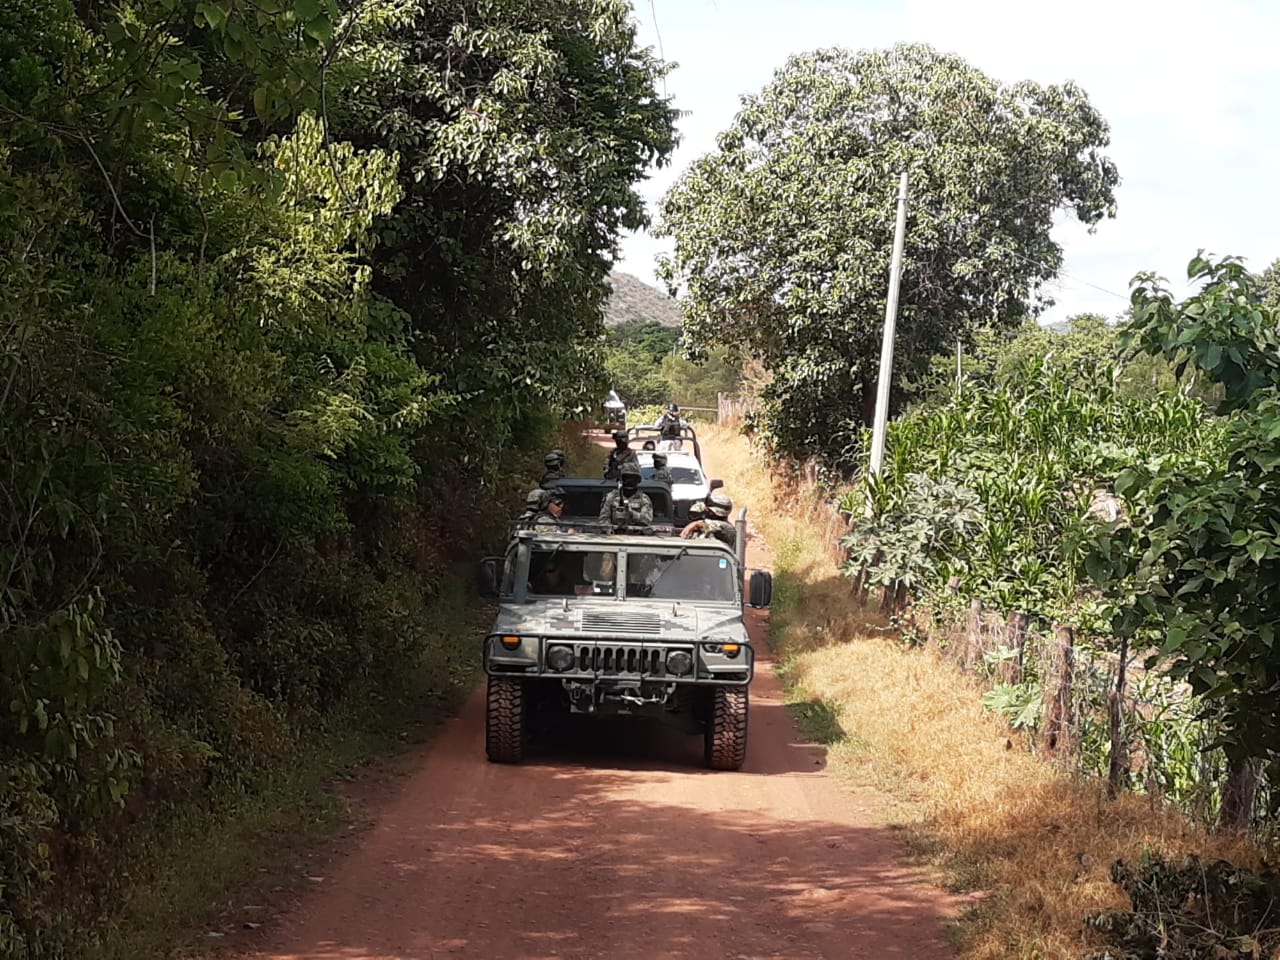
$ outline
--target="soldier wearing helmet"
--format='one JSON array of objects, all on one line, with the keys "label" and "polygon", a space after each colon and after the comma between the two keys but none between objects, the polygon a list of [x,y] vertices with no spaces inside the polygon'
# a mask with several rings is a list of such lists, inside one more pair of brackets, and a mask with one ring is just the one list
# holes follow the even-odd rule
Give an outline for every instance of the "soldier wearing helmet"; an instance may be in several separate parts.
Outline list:
[{"label": "soldier wearing helmet", "polygon": [[564,491],[558,487],[554,487],[546,491],[547,496],[544,504],[533,518],[531,524],[534,529],[543,533],[563,529],[560,520],[565,507],[565,500]]},{"label": "soldier wearing helmet", "polygon": [[544,465],[545,471],[540,482],[542,486],[550,488],[564,478],[564,468],[563,453],[559,451],[552,451],[544,456]]},{"label": "soldier wearing helmet", "polygon": [[666,483],[669,486],[673,484],[673,477],[668,465],[668,459],[666,453],[656,452],[652,456],[652,461],[654,469],[652,474],[651,479]]},{"label": "soldier wearing helmet", "polygon": [[636,453],[629,448],[629,438],[626,431],[618,430],[612,434],[615,444],[615,449],[610,452],[605,468],[604,479],[609,480],[620,480],[620,468],[626,463],[638,464]]},{"label": "soldier wearing helmet", "polygon": [[[729,518],[733,508],[732,500],[722,490],[716,489],[705,500],[706,518],[695,520],[685,526],[681,533],[681,537],[688,538],[696,536],[703,537],[713,537],[720,540],[736,550],[737,534],[736,528]],[[694,516],[691,508],[690,517]]]},{"label": "soldier wearing helmet", "polygon": [[550,491],[539,487],[527,492],[524,511],[515,519],[518,526],[525,527],[529,526],[544,508],[550,495]]},{"label": "soldier wearing helmet", "polygon": [[608,493],[602,501],[598,519],[610,532],[620,532],[629,528],[646,527],[652,524],[654,514],[652,502],[648,496],[640,491],[641,473],[638,464],[632,461],[622,464],[619,470],[619,488]]}]

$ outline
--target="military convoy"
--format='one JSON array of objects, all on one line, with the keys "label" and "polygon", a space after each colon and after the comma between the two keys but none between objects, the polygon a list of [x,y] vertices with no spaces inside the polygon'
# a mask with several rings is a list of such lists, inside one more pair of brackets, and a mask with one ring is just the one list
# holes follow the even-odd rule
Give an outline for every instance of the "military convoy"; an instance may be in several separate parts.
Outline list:
[{"label": "military convoy", "polygon": [[486,753],[493,763],[521,762],[534,718],[556,710],[593,716],[626,715],[675,721],[704,736],[705,763],[713,769],[736,770],[745,761],[747,742],[748,687],[754,672],[754,652],[744,624],[744,607],[768,607],[773,590],[770,573],[745,569],[746,510],[739,511],[736,549],[717,539],[677,537],[680,526],[666,484],[646,482],[640,488],[654,500],[654,520],[647,528],[614,532],[597,523],[598,505],[614,484],[585,478],[563,480],[566,504],[557,529],[515,530],[503,556],[484,558],[480,571],[481,592],[499,601],[497,617],[484,642],[484,666],[487,676]]}]

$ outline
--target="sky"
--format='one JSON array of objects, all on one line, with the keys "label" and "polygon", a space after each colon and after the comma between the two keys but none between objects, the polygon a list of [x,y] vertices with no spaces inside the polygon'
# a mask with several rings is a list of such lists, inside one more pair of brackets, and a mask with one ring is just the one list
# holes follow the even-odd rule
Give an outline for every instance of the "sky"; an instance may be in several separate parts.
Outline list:
[{"label": "sky", "polygon": [[[1053,238],[1064,248],[1064,269],[1050,291],[1057,303],[1041,319],[1050,323],[1084,311],[1114,316],[1125,308],[1133,274],[1150,270],[1167,277],[1175,294],[1187,294],[1185,267],[1198,250],[1243,256],[1249,269],[1260,271],[1280,255],[1280,3],[1273,0],[1071,0],[845,0],[633,0],[640,40],[679,65],[666,79],[666,89],[686,115],[678,123],[683,140],[669,167],[652,171],[641,190],[651,209],[691,161],[713,150],[715,135],[733,122],[742,95],[759,91],[791,55],[823,47],[880,48],[899,42],[923,42],[960,56],[1000,83],[1077,81],[1112,128],[1109,154],[1120,170],[1116,218],[1102,221],[1092,234],[1080,223],[1061,217]],[[670,243],[639,232],[623,238],[619,268],[657,286],[653,258]]]}]

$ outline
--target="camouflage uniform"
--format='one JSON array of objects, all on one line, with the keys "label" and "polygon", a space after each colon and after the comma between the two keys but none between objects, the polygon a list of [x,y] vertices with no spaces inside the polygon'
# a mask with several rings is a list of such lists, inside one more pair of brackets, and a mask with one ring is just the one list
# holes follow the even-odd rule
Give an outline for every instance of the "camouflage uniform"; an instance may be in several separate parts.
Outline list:
[{"label": "camouflage uniform", "polygon": [[653,459],[654,469],[651,479],[666,483],[670,487],[673,483],[673,477],[669,468],[667,465],[665,456],[661,455],[655,455]]},{"label": "camouflage uniform", "polygon": [[608,492],[602,502],[598,518],[600,523],[613,530],[627,526],[652,525],[654,515],[652,502],[648,496],[639,491],[629,496],[619,489]]},{"label": "camouflage uniform", "polygon": [[638,463],[638,459],[635,451],[628,448],[616,448],[610,452],[605,469],[604,480],[620,480],[621,466],[626,463]]},{"label": "camouflage uniform", "polygon": [[540,482],[543,487],[553,486],[560,480],[564,478],[563,465],[563,454],[559,451],[553,451],[544,457],[544,465],[545,471]]},{"label": "camouflage uniform", "polygon": [[705,526],[703,535],[717,539],[725,543],[736,551],[737,531],[735,525],[729,521],[711,518],[707,518],[703,522]]},{"label": "camouflage uniform", "polygon": [[635,452],[627,446],[628,436],[626,432],[621,430],[613,432],[613,439],[617,445],[609,454],[604,473],[604,480],[620,480],[622,475],[622,468],[624,464],[631,463],[635,464],[638,470],[638,459]]},{"label": "camouflage uniform", "polygon": [[548,510],[544,509],[532,518],[531,525],[534,530],[540,533],[547,533],[556,531],[561,529],[561,525],[560,518]]},{"label": "camouflage uniform", "polygon": [[737,539],[737,528],[728,518],[732,510],[732,501],[724,494],[714,490],[704,502],[706,513],[705,517],[695,516],[694,508],[690,508],[691,525],[685,529],[690,530],[695,521],[698,525],[688,536],[714,538],[724,542],[736,551]]},{"label": "camouflage uniform", "polygon": [[523,527],[531,523],[539,514],[545,510],[546,505],[550,498],[551,491],[539,487],[532,490],[526,495],[525,509],[516,519],[516,523]]}]

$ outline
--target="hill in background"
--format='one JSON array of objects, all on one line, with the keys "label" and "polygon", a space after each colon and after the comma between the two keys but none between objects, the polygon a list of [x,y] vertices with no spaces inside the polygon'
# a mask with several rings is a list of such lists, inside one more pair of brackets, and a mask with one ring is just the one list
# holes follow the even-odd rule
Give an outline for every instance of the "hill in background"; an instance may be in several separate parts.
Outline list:
[{"label": "hill in background", "polygon": [[632,275],[615,271],[609,276],[613,292],[606,306],[605,324],[611,326],[640,321],[653,321],[665,327],[679,328],[682,322],[679,308],[676,302],[661,291]]}]

